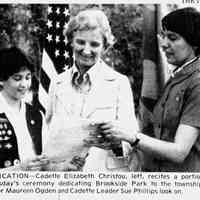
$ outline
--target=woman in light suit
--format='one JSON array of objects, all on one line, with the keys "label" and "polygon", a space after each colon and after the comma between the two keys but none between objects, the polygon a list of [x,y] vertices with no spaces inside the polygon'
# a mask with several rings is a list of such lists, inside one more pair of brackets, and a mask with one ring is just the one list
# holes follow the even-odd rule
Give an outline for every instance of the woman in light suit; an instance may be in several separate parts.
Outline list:
[{"label": "woman in light suit", "polygon": [[[104,13],[100,10],[94,9],[90,9],[79,12],[69,23],[68,27],[64,33],[67,39],[73,48],[74,62],[73,66],[58,77],[58,79],[50,86],[49,104],[47,112],[47,119],[49,123],[50,133],[59,135],[63,128],[73,122],[80,125],[83,121],[86,126],[91,127],[91,122],[108,121],[113,121],[124,124],[127,129],[131,127],[136,131],[138,128],[137,122],[135,117],[132,93],[128,78],[121,74],[115,71],[102,60],[102,56],[106,49],[113,45],[114,40],[108,20]],[[120,171],[129,171],[128,163],[130,162],[129,156],[129,149],[128,144],[123,143],[121,148],[120,144],[114,149],[107,150],[104,146],[96,147],[90,143],[90,147],[83,157],[87,157],[82,171],[111,171],[115,170]],[[66,133],[66,140],[70,140]]]}]

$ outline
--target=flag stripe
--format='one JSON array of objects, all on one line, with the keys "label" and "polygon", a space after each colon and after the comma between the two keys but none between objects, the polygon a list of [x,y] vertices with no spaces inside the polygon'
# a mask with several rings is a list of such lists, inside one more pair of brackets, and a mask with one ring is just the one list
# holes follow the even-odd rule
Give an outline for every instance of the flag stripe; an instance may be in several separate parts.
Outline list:
[{"label": "flag stripe", "polygon": [[40,79],[40,84],[41,82],[42,86],[46,92],[48,92],[50,84],[50,80],[51,81],[49,77],[43,69],[44,68],[41,68],[40,77],[41,81]]},{"label": "flag stripe", "polygon": [[39,101],[41,105],[42,105],[45,110],[46,110],[46,106],[48,105],[48,94],[44,89],[42,85],[39,85]]},{"label": "flag stripe", "polygon": [[[47,75],[48,73],[48,75],[51,80],[55,78],[57,75],[58,74],[56,70],[55,69],[54,65],[52,61],[48,55],[45,49],[43,51],[42,64],[43,62],[43,70],[44,70]],[[45,67],[44,65],[45,63]]]}]

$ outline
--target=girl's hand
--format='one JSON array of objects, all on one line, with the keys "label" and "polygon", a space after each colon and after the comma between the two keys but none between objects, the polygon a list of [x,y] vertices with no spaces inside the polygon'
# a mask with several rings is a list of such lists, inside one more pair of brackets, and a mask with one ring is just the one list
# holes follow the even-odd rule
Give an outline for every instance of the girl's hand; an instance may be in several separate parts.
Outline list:
[{"label": "girl's hand", "polygon": [[43,171],[43,170],[48,163],[49,163],[49,159],[45,156],[43,155],[39,155],[34,158],[29,160],[28,160],[25,162],[20,164],[20,166],[21,170],[30,171]]}]

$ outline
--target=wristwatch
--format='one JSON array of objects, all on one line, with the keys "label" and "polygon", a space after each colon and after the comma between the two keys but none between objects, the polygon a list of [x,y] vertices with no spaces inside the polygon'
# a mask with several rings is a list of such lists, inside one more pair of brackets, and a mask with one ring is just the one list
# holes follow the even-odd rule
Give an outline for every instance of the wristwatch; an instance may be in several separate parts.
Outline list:
[{"label": "wristwatch", "polygon": [[131,143],[131,147],[137,147],[137,146],[140,141],[140,139],[136,136],[139,134],[137,134],[135,135],[136,139],[135,141]]}]

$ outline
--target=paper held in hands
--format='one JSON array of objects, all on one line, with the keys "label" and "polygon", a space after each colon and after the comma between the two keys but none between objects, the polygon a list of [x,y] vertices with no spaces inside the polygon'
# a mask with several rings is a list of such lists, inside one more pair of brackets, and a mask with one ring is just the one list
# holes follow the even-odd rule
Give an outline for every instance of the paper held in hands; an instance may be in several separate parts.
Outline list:
[{"label": "paper held in hands", "polygon": [[[90,134],[94,130],[92,126],[90,126],[90,122],[89,122],[85,120],[74,120],[76,121],[70,120],[72,121],[67,121],[66,124],[63,124],[59,131],[50,133],[48,140],[43,148],[43,154],[45,154],[50,160],[50,164],[48,165],[46,170],[61,171],[72,171],[81,170],[81,161],[83,165],[84,164],[84,160],[87,156],[90,146],[86,143],[83,141],[88,139]],[[78,168],[76,165],[78,162]],[[75,159],[78,157],[78,160]],[[75,165],[74,163],[75,160]]]}]

